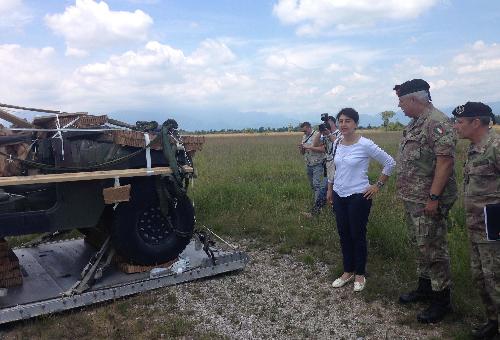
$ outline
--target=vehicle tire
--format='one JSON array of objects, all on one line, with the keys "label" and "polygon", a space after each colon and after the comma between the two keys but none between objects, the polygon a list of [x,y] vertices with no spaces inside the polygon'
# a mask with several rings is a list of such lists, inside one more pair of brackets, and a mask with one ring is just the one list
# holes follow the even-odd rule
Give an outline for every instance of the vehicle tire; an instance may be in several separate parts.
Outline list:
[{"label": "vehicle tire", "polygon": [[176,197],[175,202],[168,202],[168,216],[163,215],[157,193],[155,189],[155,183],[151,177],[132,183],[131,198],[129,202],[119,203],[114,213],[111,234],[111,241],[118,255],[130,263],[142,265],[153,265],[167,262],[177,257],[185,248],[190,241],[194,227],[194,210],[191,202],[186,195]]}]

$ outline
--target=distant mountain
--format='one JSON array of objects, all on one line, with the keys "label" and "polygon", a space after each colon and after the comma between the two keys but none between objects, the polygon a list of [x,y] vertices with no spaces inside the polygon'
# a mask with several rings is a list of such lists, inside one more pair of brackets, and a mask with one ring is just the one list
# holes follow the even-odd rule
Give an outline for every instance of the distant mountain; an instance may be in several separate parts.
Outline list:
[{"label": "distant mountain", "polygon": [[[180,113],[164,113],[143,111],[139,112],[135,111],[120,112],[118,111],[110,114],[112,118],[120,119],[133,124],[138,120],[154,120],[160,123],[171,117],[176,120],[181,128],[188,131],[214,130],[229,129],[238,129],[267,127],[274,128],[285,127],[289,125],[296,126],[300,124],[301,120],[284,115],[259,112],[238,112],[216,111],[192,111]],[[311,121],[312,125],[315,122]]]},{"label": "distant mountain", "polygon": [[[286,127],[290,124],[295,127],[304,121],[309,121],[312,125],[320,124],[320,114],[307,114],[303,116],[303,119],[293,118],[291,114],[274,114],[263,112],[239,112],[202,110],[185,112],[184,110],[169,110],[171,113],[151,111],[145,111],[136,111],[118,112],[110,113],[111,117],[133,123],[138,120],[155,120],[161,123],[168,118],[172,118],[176,119],[182,129],[190,131],[232,129],[238,129],[267,127],[274,128]],[[379,113],[375,114],[361,114],[359,125],[365,127],[369,126],[378,127],[383,123]],[[399,109],[394,117],[389,120],[392,122],[400,121],[399,122],[406,125],[411,120]],[[488,103],[495,114],[500,114],[500,102],[493,102]],[[450,117],[454,107],[447,107],[445,108],[439,108]]]}]

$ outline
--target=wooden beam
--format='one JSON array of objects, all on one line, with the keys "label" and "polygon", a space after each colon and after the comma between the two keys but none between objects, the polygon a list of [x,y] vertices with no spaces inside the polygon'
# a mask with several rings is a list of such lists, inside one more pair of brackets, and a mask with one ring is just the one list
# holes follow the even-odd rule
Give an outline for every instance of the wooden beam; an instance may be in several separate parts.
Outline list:
[{"label": "wooden beam", "polygon": [[31,128],[35,126],[26,121],[2,109],[0,109],[0,118],[5,120],[21,128]]},{"label": "wooden beam", "polygon": [[[149,173],[147,168],[136,169],[114,170],[84,172],[72,173],[50,174],[23,176],[0,177],[0,187],[29,184],[50,183],[81,181],[115,178],[116,177],[132,177],[154,175],[159,175],[172,174],[172,169],[169,167],[155,167]],[[181,170],[186,173],[193,173],[193,168],[184,165]]]}]

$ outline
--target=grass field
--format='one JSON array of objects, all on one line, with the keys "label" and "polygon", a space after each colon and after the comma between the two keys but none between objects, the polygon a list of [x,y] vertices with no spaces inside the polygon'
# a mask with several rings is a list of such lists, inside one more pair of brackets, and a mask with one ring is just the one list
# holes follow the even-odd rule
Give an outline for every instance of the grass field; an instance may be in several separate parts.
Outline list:
[{"label": "grass field", "polygon": [[[307,182],[303,160],[296,147],[301,138],[301,133],[207,136],[203,151],[199,152],[195,158],[198,176],[190,190],[197,214],[197,223],[209,226],[224,237],[252,239],[257,240],[257,247],[273,247],[281,253],[293,254],[306,265],[321,261],[331,266],[330,275],[332,280],[342,272],[340,249],[334,218],[328,209],[324,209],[319,217],[314,219],[305,219],[299,212],[308,210],[311,204],[311,191]],[[147,293],[100,307],[90,307],[85,311],[47,317],[15,327],[15,338],[69,338],[76,333],[89,337],[99,337],[141,334],[157,338],[159,333],[169,337],[191,335],[192,324],[173,310],[155,318],[174,320],[167,327],[146,316],[152,312],[147,306],[157,295]],[[369,250],[367,288],[361,295],[369,301],[377,299],[395,301],[400,292],[413,287],[416,279],[414,257],[414,249],[409,240],[403,217],[403,207],[395,192],[395,180],[392,176],[388,183],[374,200],[368,227]],[[453,298],[455,312],[440,325],[454,338],[465,338],[471,322],[479,320],[482,315],[478,296],[473,288],[470,277],[468,241],[464,221],[463,202],[461,194],[451,212],[451,223],[448,236],[452,258]],[[371,139],[392,155],[396,154],[401,132],[362,131],[362,134]],[[466,143],[461,141],[458,146],[456,169],[458,181],[462,184],[462,167],[465,156]],[[377,164],[371,164],[368,175],[373,182],[381,170]],[[196,334],[197,338],[214,338],[214,334]],[[118,324],[120,334],[115,333]],[[146,317],[135,318],[143,313]]]},{"label": "grass field", "polygon": [[[195,156],[199,174],[191,193],[195,203],[198,222],[209,225],[222,235],[258,239],[264,244],[273,244],[283,253],[293,253],[297,250],[306,250],[305,255],[300,255],[301,260],[307,263],[322,261],[331,265],[331,279],[335,278],[342,270],[338,237],[334,219],[329,209],[324,209],[319,218],[310,220],[302,217],[299,212],[309,209],[311,202],[311,192],[308,186],[302,157],[298,153],[296,146],[300,139],[300,134],[258,135],[208,137],[203,151]],[[365,299],[396,299],[400,292],[413,287],[416,279],[414,257],[414,251],[405,226],[402,202],[395,195],[395,180],[394,175],[374,201],[368,226],[369,257],[368,262],[368,288],[364,293]],[[444,324],[459,336],[464,333],[464,323],[458,321],[465,318],[469,321],[480,318],[482,314],[479,299],[470,279],[469,250],[463,207],[462,193],[451,211],[451,222],[448,237],[452,261],[454,315]],[[363,135],[372,139],[394,157],[396,154],[401,132],[363,131]],[[465,158],[466,141],[459,141],[456,170],[460,191],[462,188],[462,168]],[[372,163],[369,170],[370,180],[375,181],[380,171],[380,165]]]}]

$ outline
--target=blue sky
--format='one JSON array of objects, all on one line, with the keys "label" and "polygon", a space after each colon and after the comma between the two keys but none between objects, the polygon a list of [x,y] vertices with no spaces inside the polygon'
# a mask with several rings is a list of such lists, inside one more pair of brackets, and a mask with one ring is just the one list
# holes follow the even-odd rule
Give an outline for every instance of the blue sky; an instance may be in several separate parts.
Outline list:
[{"label": "blue sky", "polygon": [[436,107],[453,107],[469,100],[489,102],[500,102],[500,2],[496,0],[461,1],[449,0],[253,0],[171,1],[149,0],[96,1],[92,0],[54,1],[0,0],[0,102],[18,105],[95,113],[113,113],[116,118],[131,121],[138,119],[151,120],[171,116],[188,125],[217,128],[223,119],[227,128],[244,120],[246,124],[259,126],[261,120],[277,126],[316,117],[322,112],[336,113],[341,107],[353,107],[361,113],[374,115],[384,110],[397,110],[397,100],[392,90],[393,85],[415,77],[428,80]]}]

